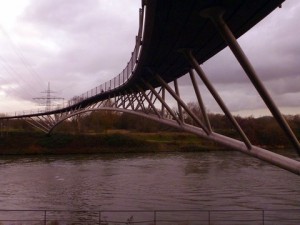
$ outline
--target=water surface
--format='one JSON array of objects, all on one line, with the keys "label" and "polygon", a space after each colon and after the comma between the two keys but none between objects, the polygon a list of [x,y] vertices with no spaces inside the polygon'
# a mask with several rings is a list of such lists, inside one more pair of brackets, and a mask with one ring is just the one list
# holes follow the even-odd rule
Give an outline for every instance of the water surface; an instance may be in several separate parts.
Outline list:
[{"label": "water surface", "polygon": [[188,153],[140,154],[112,155],[82,155],[23,157],[0,157],[0,209],[53,209],[90,210],[143,209],[147,210],[160,209],[283,209],[300,208],[300,178],[296,175],[240,153],[232,151],[212,151],[214,152]]}]

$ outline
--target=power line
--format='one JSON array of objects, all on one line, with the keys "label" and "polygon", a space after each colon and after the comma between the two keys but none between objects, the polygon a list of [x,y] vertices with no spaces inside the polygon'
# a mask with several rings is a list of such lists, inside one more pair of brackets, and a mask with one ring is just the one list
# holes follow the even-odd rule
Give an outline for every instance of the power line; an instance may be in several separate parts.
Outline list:
[{"label": "power line", "polygon": [[[26,83],[22,77],[14,70],[12,66],[10,66],[7,62],[6,64],[6,60],[4,60],[4,58],[0,56],[0,60],[2,61],[2,65],[4,69],[5,69],[7,73],[12,75],[17,79],[13,81],[18,84],[19,87],[23,87],[22,86],[20,82],[20,79],[24,81]],[[26,89],[24,89],[24,90],[29,97],[33,96],[32,92],[30,92]],[[35,89],[31,87],[30,90],[34,90]],[[4,79],[3,76],[2,79]]]},{"label": "power line", "polygon": [[[15,85],[11,84],[11,82],[3,77],[1,76],[0,75],[0,80],[4,81],[4,85],[0,85],[1,90],[2,90],[6,93],[8,93],[13,94],[18,93],[19,97],[20,96],[24,95],[24,93],[22,93],[20,89],[17,89]],[[2,86],[4,86],[7,85],[7,88],[3,88]],[[27,97],[30,98],[30,96]]]},{"label": "power line", "polygon": [[[2,32],[6,37],[9,40],[11,48],[12,48],[15,53],[19,58],[22,63],[25,67],[29,73],[30,74],[33,76],[33,80],[36,82],[37,82],[38,86],[41,86],[41,83],[44,87],[45,86],[45,82],[42,80],[40,76],[24,56],[21,50],[20,49],[14,42],[10,36],[2,26],[0,24],[0,28]],[[38,79],[40,81],[37,81]]]}]

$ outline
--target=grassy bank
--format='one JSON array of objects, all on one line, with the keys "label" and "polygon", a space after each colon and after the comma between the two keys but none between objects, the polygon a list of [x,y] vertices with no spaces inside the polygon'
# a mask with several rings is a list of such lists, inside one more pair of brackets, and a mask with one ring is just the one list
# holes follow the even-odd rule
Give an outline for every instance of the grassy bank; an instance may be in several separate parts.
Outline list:
[{"label": "grassy bank", "polygon": [[111,132],[95,134],[65,134],[57,133],[50,136],[45,136],[45,134],[34,132],[10,132],[0,137],[0,154],[78,154],[101,153],[116,153],[155,152],[178,151],[202,151],[212,149],[219,149],[220,147],[211,143],[205,142],[197,137],[189,134],[171,132],[155,133],[142,133],[111,131]]}]

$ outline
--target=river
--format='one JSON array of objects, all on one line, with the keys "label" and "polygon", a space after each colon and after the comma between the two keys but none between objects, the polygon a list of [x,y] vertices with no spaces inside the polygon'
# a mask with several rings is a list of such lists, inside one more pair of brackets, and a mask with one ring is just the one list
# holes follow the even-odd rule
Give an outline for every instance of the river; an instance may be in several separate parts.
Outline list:
[{"label": "river", "polygon": [[20,157],[1,156],[0,163],[0,209],[9,209],[94,210],[155,210],[178,209],[182,210],[199,209],[243,210],[254,209],[300,209],[300,180],[298,176],[269,164],[234,151],[213,151],[211,152],[186,153],[137,154],[115,155],[77,155]]}]

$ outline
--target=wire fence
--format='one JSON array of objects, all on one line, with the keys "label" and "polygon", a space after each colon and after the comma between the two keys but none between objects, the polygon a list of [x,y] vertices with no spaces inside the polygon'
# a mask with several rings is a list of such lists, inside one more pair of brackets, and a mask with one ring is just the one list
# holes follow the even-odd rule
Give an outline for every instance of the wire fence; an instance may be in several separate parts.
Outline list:
[{"label": "wire fence", "polygon": [[256,210],[155,210],[151,211],[143,210],[112,210],[90,211],[51,210],[0,210],[0,225],[74,225],[76,224],[81,225],[132,225],[136,224],[145,225],[300,225],[300,209],[265,210]]}]

